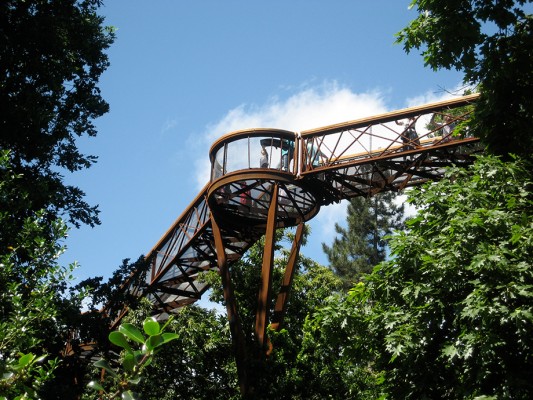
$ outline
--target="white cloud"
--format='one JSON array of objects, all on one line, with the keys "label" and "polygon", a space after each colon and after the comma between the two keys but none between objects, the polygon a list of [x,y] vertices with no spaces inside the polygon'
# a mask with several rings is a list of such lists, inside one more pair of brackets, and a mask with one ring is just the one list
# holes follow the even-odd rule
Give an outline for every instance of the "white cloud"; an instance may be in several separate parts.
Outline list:
[{"label": "white cloud", "polygon": [[[294,131],[301,131],[357,119],[382,113],[389,111],[386,106],[383,93],[379,91],[357,93],[334,82],[327,82],[317,86],[305,88],[285,99],[273,97],[261,105],[253,104],[242,104],[229,111],[220,120],[208,125],[202,135],[202,146],[205,150],[216,140],[223,135],[233,131],[251,128],[276,128]],[[314,233],[313,243],[325,242],[330,243],[335,235],[335,223],[343,224],[346,217],[347,200],[324,207],[313,221]],[[455,97],[454,93],[462,93],[464,87],[458,86],[451,92],[430,92],[405,100],[408,107],[442,100]],[[197,185],[200,189],[208,182],[210,175],[210,163],[207,157],[197,160],[195,173]],[[411,205],[406,211],[406,215],[413,215],[415,211]],[[401,198],[405,202],[405,195]]]},{"label": "white cloud", "polygon": [[[296,131],[304,130],[352,120],[385,112],[386,108],[383,96],[380,91],[357,93],[334,82],[327,82],[318,86],[307,88],[285,99],[274,97],[270,99],[263,105],[250,105],[242,104],[231,110],[219,121],[207,126],[203,137],[205,147],[209,146],[222,135],[238,130],[252,128],[275,128]],[[203,159],[196,163],[196,179],[198,187],[202,188],[209,179],[210,173],[210,165],[209,160]]]}]

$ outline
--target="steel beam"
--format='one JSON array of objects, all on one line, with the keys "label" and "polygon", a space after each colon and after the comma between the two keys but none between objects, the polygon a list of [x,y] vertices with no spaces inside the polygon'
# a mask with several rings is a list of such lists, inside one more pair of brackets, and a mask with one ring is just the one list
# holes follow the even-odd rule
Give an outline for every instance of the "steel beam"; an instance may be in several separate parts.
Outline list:
[{"label": "steel beam", "polygon": [[281,329],[285,313],[294,275],[295,267],[298,257],[304,230],[304,223],[300,223],[297,228],[290,253],[281,287],[277,297],[271,324],[271,328],[277,331]]},{"label": "steel beam", "polygon": [[227,315],[230,326],[230,330],[235,353],[238,377],[242,395],[247,393],[249,389],[248,379],[247,356],[246,346],[238,312],[232,284],[230,272],[222,236],[221,231],[217,222],[212,213],[211,215],[212,230],[214,238],[217,257],[217,263],[222,282],[224,297],[226,305]]},{"label": "steel beam", "polygon": [[266,332],[272,280],[272,275],[274,256],[275,235],[276,227],[276,220],[278,204],[278,197],[279,185],[275,183],[272,189],[271,202],[269,207],[265,237],[265,242],[263,254],[263,259],[261,275],[261,285],[258,298],[258,304],[256,314],[255,333],[259,346],[264,349],[266,345]]}]

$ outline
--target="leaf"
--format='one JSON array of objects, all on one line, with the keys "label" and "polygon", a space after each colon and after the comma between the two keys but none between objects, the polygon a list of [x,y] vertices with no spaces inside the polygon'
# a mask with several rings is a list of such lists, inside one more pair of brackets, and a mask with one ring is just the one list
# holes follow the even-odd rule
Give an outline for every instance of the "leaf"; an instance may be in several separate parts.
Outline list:
[{"label": "leaf", "polygon": [[126,339],[125,335],[122,333],[118,331],[114,331],[109,334],[109,338],[110,342],[116,345],[125,349],[132,354],[132,350],[129,344]]},{"label": "leaf", "polygon": [[141,332],[137,327],[132,324],[128,323],[123,323],[125,324],[121,324],[119,328],[119,332],[120,332],[127,336],[128,338],[141,344],[143,344],[145,340],[145,338]]},{"label": "leaf", "polygon": [[35,363],[39,363],[43,361],[45,359],[46,359],[47,356],[46,355],[42,355],[38,357],[32,362]]},{"label": "leaf", "polygon": [[[8,380],[12,378],[15,374],[13,372],[9,372],[7,373],[3,373],[1,379],[4,380]],[[1,400],[1,397],[0,399]]]},{"label": "leaf", "polygon": [[146,319],[143,324],[143,328],[145,333],[151,336],[158,335],[160,332],[160,326],[158,322],[157,322],[155,318],[151,317]]},{"label": "leaf", "polygon": [[148,340],[145,343],[146,348],[149,350],[153,350],[164,343],[163,337],[160,335],[152,335],[154,336],[150,336]]},{"label": "leaf", "polygon": [[166,343],[172,340],[178,339],[179,337],[179,335],[175,333],[164,333],[162,334],[163,342],[161,343]]},{"label": "leaf", "polygon": [[87,384],[87,388],[88,387],[94,390],[101,391],[105,392],[105,390],[102,385],[95,381],[91,381]]},{"label": "leaf", "polygon": [[134,356],[133,353],[128,353],[124,356],[123,365],[124,369],[128,372],[133,372],[135,367],[137,364]]},{"label": "leaf", "polygon": [[32,362],[35,357],[35,355],[31,353],[29,353],[21,356],[18,361],[18,365],[23,368],[27,366]]},{"label": "leaf", "polygon": [[128,383],[131,383],[133,385],[137,385],[142,381],[142,377],[138,376],[140,377],[137,377],[132,379],[128,379]]},{"label": "leaf", "polygon": [[152,359],[152,357],[148,357],[148,359],[147,357],[144,363],[145,368],[146,367],[152,364],[153,357]]},{"label": "leaf", "polygon": [[121,398],[124,400],[138,400],[142,398],[137,394],[129,390],[122,392]]},{"label": "leaf", "polygon": [[458,352],[457,348],[453,345],[446,345],[442,351],[442,355],[443,354],[447,356],[451,359],[455,357],[458,353]]},{"label": "leaf", "polygon": [[102,368],[108,372],[111,376],[116,378],[118,376],[106,360],[101,359],[97,361],[93,363],[93,365],[98,368]]}]

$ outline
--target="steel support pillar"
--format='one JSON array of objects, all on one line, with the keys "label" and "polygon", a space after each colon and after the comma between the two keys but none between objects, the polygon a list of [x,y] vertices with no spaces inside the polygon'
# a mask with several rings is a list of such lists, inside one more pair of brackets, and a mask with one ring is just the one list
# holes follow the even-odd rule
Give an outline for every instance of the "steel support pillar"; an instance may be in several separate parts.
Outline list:
[{"label": "steel support pillar", "polygon": [[224,298],[226,305],[227,315],[230,326],[230,330],[235,351],[237,371],[241,392],[245,397],[249,391],[247,359],[248,360],[245,341],[241,326],[234,294],[232,282],[221,232],[218,223],[212,214],[211,221],[217,256],[217,263],[222,282]]},{"label": "steel support pillar", "polygon": [[267,220],[261,277],[261,286],[259,291],[257,311],[256,312],[255,332],[256,338],[261,349],[265,349],[267,344],[266,339],[266,334],[272,279],[272,275],[274,256],[276,222],[278,203],[278,195],[279,187],[276,182],[273,187]]},{"label": "steel support pillar", "polygon": [[277,331],[281,329],[291,288],[297,259],[299,255],[300,248],[304,230],[304,224],[303,222],[298,225],[285,271],[281,287],[277,297],[271,324],[271,328]]}]

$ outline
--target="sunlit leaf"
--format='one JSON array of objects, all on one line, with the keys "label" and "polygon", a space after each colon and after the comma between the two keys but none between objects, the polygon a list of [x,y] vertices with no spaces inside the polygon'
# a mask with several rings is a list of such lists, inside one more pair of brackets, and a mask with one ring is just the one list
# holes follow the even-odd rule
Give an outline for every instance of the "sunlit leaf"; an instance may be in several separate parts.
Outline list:
[{"label": "sunlit leaf", "polygon": [[145,343],[145,344],[148,349],[149,350],[153,350],[157,347],[164,343],[163,338],[161,335],[152,335],[154,336],[150,336],[148,340]]},{"label": "sunlit leaf", "polygon": [[145,340],[144,336],[138,328],[132,324],[128,323],[124,323],[120,325],[119,330],[122,333],[132,340],[142,344]]},{"label": "sunlit leaf", "polygon": [[125,335],[120,332],[116,331],[112,331],[108,336],[111,343],[112,343],[127,350],[128,352],[132,352],[132,350],[129,344],[126,339]]},{"label": "sunlit leaf", "polygon": [[96,381],[90,381],[87,385],[87,387],[91,388],[91,389],[99,391],[104,391],[105,393],[105,390],[101,384]]},{"label": "sunlit leaf", "polygon": [[160,327],[159,323],[155,320],[156,319],[152,317],[146,319],[143,324],[143,328],[145,333],[151,336],[160,334]]},{"label": "sunlit leaf", "polygon": [[135,400],[139,398],[135,396],[134,393],[129,390],[128,391],[124,391],[121,395],[121,398],[124,400]]},{"label": "sunlit leaf", "polygon": [[163,333],[162,336],[163,342],[161,343],[166,343],[172,340],[178,339],[179,337],[179,335],[175,333]]},{"label": "sunlit leaf", "polygon": [[31,353],[29,353],[21,356],[18,361],[18,365],[21,367],[25,367],[29,365],[33,360],[35,357],[35,355]]}]

